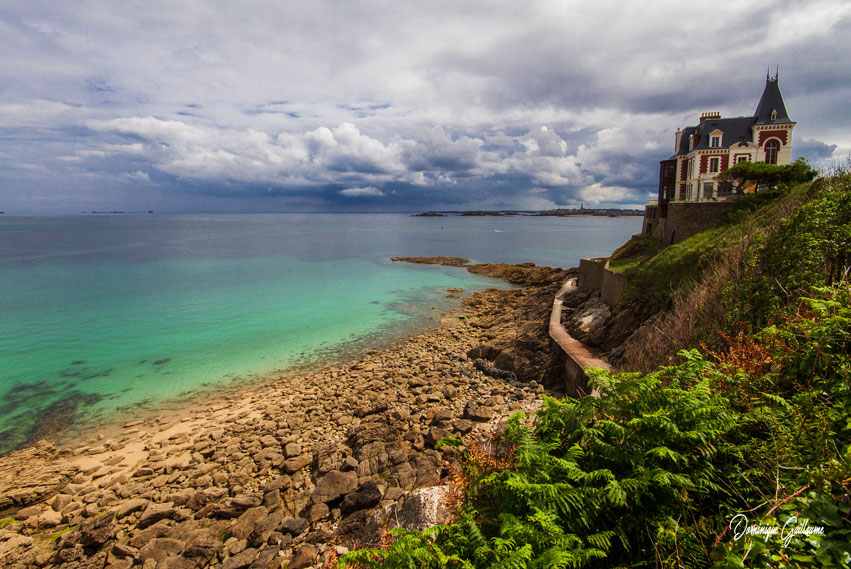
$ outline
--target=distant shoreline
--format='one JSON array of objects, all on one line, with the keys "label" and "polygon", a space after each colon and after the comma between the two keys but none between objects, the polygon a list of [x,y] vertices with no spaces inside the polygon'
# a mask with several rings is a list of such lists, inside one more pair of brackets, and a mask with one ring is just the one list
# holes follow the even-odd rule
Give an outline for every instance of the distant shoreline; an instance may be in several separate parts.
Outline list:
[{"label": "distant shoreline", "polygon": [[644,217],[644,211],[635,209],[562,209],[540,211],[508,210],[497,210],[437,211],[433,210],[411,215],[413,217],[494,217],[513,216],[536,217]]}]

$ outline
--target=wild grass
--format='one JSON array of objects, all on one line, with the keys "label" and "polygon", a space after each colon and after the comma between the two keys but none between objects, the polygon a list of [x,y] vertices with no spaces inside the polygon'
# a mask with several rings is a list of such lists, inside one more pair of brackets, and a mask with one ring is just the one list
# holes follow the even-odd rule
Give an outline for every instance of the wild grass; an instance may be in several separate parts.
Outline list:
[{"label": "wild grass", "polygon": [[801,206],[821,191],[825,184],[842,183],[833,179],[799,185],[791,191],[766,202],[752,211],[740,210],[725,224],[694,236],[661,252],[644,266],[625,292],[623,301],[646,313],[657,312],[623,346],[623,354],[617,367],[624,370],[648,371],[672,362],[678,350],[704,343],[709,348],[719,349],[723,341],[719,333],[734,335],[746,328],[761,327],[765,320],[744,312],[755,308],[752,290],[756,277],[782,281],[782,275],[755,275],[768,270],[758,257],[767,242],[777,241],[776,232],[795,215]]}]

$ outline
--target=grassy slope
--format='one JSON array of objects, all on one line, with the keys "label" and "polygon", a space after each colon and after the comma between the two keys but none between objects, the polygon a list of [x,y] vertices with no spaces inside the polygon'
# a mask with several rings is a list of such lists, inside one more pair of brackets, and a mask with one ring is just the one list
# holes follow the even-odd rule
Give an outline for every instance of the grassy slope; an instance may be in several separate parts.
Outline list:
[{"label": "grassy slope", "polygon": [[633,276],[624,294],[622,302],[625,307],[633,307],[646,314],[661,310],[669,306],[674,292],[681,289],[694,287],[702,278],[704,271],[713,263],[728,256],[731,250],[754,233],[775,225],[798,205],[806,200],[810,184],[799,185],[786,195],[768,195],[751,197],[748,207],[737,212],[725,223],[695,235],[678,244],[659,250],[658,240],[651,238],[635,238],[617,250],[612,256],[610,267],[614,270]]}]

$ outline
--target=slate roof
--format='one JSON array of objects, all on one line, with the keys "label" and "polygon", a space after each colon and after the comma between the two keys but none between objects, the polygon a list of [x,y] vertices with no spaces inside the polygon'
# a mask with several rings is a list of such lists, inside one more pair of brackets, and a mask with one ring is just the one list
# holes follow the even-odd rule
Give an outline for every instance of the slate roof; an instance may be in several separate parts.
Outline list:
[{"label": "slate roof", "polygon": [[[727,149],[735,146],[742,142],[750,142],[752,138],[752,127],[761,124],[788,124],[792,122],[788,116],[782,96],[779,89],[778,78],[766,77],[766,85],[754,116],[730,118],[710,118],[697,125],[684,128],[682,132],[680,143],[675,156],[689,153],[689,140],[692,135],[697,134],[697,139],[692,150],[710,149],[710,133],[717,129],[723,132],[720,148]],[[778,111],[775,120],[771,121],[771,114],[774,110]]]},{"label": "slate roof", "polygon": [[[788,123],[792,122],[789,118],[779,87],[777,76],[773,78],[767,77],[765,88],[754,115],[756,119],[756,124],[765,124]],[[775,109],[777,113],[775,120],[771,121],[771,114]]]},{"label": "slate roof", "polygon": [[752,139],[751,128],[755,123],[754,117],[737,117],[733,118],[709,119],[696,126],[687,127],[683,130],[679,148],[676,154],[680,155],[689,153],[689,138],[696,133],[698,137],[692,150],[710,149],[710,133],[717,129],[723,133],[720,148],[730,148],[742,142],[748,142]]}]

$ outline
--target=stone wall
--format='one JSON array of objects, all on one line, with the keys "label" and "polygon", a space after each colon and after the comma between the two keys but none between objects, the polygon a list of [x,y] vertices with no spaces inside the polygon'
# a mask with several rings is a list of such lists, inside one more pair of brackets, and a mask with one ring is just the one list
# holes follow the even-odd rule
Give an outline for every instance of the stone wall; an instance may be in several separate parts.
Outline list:
[{"label": "stone wall", "polygon": [[620,300],[622,294],[627,285],[629,280],[627,276],[623,274],[614,272],[607,267],[604,270],[603,281],[601,291],[601,299],[611,307],[617,306]]},{"label": "stone wall", "polygon": [[601,291],[603,287],[603,280],[606,267],[608,263],[608,258],[585,258],[580,260],[579,274],[578,281],[578,286],[583,289]]},{"label": "stone wall", "polygon": [[613,271],[608,267],[609,263],[608,258],[580,259],[579,277],[578,286],[583,289],[592,290],[599,292],[603,301],[612,307],[617,305],[628,282],[628,276]]},{"label": "stone wall", "polygon": [[668,210],[661,237],[662,245],[671,245],[682,241],[698,233],[714,227],[728,217],[731,211],[737,209],[742,206],[734,202],[704,202],[700,203],[688,202],[668,203]]}]

